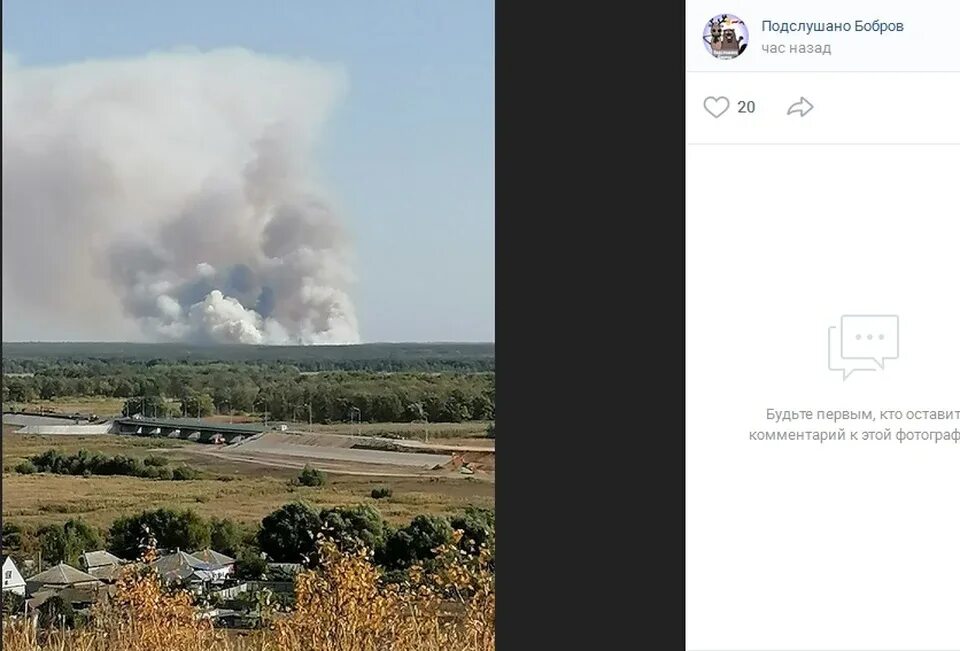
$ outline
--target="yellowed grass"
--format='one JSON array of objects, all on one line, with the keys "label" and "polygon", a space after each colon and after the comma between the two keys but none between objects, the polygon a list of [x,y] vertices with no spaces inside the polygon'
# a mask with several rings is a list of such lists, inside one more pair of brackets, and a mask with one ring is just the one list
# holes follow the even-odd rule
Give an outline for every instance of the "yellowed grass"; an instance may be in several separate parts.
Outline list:
[{"label": "yellowed grass", "polygon": [[[485,506],[493,506],[493,485],[484,483],[467,484],[461,480],[443,480],[435,483],[428,480],[406,479],[391,481],[344,476],[330,478],[328,486],[317,488],[290,486],[289,480],[271,477],[249,478],[228,482],[209,480],[174,482],[125,477],[84,477],[43,474],[27,475],[3,474],[3,517],[22,525],[38,525],[63,522],[67,517],[78,517],[95,526],[106,528],[118,517],[156,508],[191,508],[206,517],[228,518],[253,524],[284,504],[301,499],[323,506],[365,503],[374,504],[388,521],[400,524],[421,513],[453,513],[470,504]],[[393,487],[394,498],[373,500],[369,491],[378,486]]]},{"label": "yellowed grass", "polygon": [[187,446],[188,442],[165,439],[143,438],[128,436],[106,435],[81,436],[65,435],[48,435],[20,434],[15,431],[6,431],[3,435],[3,457],[4,467],[12,467],[22,460],[54,448],[65,454],[72,454],[83,448],[89,451],[98,451],[108,455],[120,454],[137,457],[147,456],[150,449],[161,447],[168,449]]},{"label": "yellowed grass", "polygon": [[87,414],[92,413],[101,416],[109,416],[121,413],[124,399],[120,398],[100,397],[64,397],[46,400],[39,399],[28,403],[17,403],[16,407],[21,410],[31,411],[40,408],[50,409],[63,413],[80,413]]},{"label": "yellowed grass", "polygon": [[[97,436],[42,436],[5,433],[3,437],[3,468],[2,514],[4,518],[28,526],[62,522],[69,517],[77,517],[104,529],[118,517],[156,508],[191,508],[206,517],[230,518],[242,522],[253,524],[284,504],[301,499],[323,506],[365,503],[374,504],[389,522],[400,524],[421,513],[443,514],[457,512],[467,505],[494,506],[494,487],[492,483],[454,478],[394,478],[329,474],[327,485],[321,488],[292,486],[291,482],[300,472],[296,469],[272,468],[190,454],[192,443],[111,435]],[[19,461],[53,447],[69,455],[82,448],[95,452],[141,457],[152,454],[149,450],[161,445],[172,447],[164,452],[174,466],[184,463],[202,470],[209,478],[193,481],[175,482],[116,476],[85,477],[47,474],[21,475],[11,471]],[[375,500],[369,496],[374,487],[390,487],[394,492],[392,498]],[[217,477],[232,477],[234,481],[222,481]]]}]

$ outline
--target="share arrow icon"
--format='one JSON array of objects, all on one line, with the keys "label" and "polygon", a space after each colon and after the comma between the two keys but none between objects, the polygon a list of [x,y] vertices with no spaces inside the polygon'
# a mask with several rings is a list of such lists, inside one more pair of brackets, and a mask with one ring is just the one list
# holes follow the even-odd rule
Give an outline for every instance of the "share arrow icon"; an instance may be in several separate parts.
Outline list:
[{"label": "share arrow icon", "polygon": [[798,112],[802,118],[804,116],[815,107],[805,98],[801,97],[799,101],[791,105],[787,112],[787,116]]}]

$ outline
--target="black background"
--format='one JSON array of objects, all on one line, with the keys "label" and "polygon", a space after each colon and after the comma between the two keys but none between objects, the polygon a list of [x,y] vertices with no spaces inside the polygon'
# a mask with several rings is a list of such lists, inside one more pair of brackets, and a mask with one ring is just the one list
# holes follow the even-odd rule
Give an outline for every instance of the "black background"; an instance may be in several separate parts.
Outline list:
[{"label": "black background", "polygon": [[496,9],[496,104],[497,406],[499,463],[496,500],[498,523],[498,648],[683,649],[684,645],[684,113],[684,4],[678,2],[659,7],[589,3],[499,3]]}]

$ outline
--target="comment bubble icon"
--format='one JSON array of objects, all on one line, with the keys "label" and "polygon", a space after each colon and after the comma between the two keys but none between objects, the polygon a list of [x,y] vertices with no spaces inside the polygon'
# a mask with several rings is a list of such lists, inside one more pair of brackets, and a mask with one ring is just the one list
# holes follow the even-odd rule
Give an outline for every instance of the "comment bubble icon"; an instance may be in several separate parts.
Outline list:
[{"label": "comment bubble icon", "polygon": [[884,369],[886,360],[899,358],[899,317],[895,315],[846,315],[841,317],[840,336],[841,349],[840,357],[845,360],[873,360],[880,369]]},{"label": "comment bubble icon", "polygon": [[841,357],[840,331],[839,327],[831,326],[828,330],[828,366],[831,371],[843,371],[843,380],[846,381],[855,371],[878,371],[876,363],[870,359],[845,359]]}]

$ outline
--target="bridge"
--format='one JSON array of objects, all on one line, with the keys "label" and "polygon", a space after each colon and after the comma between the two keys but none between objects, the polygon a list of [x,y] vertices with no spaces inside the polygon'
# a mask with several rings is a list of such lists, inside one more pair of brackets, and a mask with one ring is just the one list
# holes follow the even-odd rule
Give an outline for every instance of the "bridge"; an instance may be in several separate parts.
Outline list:
[{"label": "bridge", "polygon": [[236,443],[265,431],[265,427],[258,424],[232,424],[218,423],[195,419],[179,418],[175,419],[131,418],[115,419],[116,431],[121,434],[144,436],[175,438],[208,443]]}]

